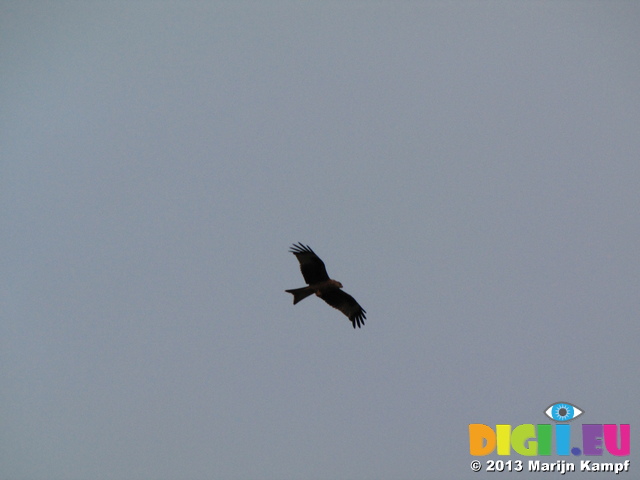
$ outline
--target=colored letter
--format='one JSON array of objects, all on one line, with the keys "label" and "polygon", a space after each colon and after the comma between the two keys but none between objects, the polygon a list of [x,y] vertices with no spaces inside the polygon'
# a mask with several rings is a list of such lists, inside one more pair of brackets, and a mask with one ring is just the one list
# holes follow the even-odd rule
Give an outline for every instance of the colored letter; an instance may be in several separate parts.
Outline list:
[{"label": "colored letter", "polygon": [[537,424],[538,442],[538,455],[551,455],[551,424]]},{"label": "colored letter", "polygon": [[[490,454],[494,450],[496,443],[496,437],[493,429],[483,424],[469,424],[469,434],[470,454],[476,456],[482,456]],[[486,443],[483,445],[486,440]]]},{"label": "colored letter", "polygon": [[510,441],[511,425],[496,425],[497,447],[497,455],[510,455]]},{"label": "colored letter", "polygon": [[556,455],[569,455],[570,445],[570,425],[566,424],[556,424]]},{"label": "colored letter", "polygon": [[583,451],[584,455],[602,455],[603,427],[601,424],[582,424],[583,436]]},{"label": "colored letter", "polygon": [[[529,456],[533,456],[537,455],[538,447],[538,443],[535,439],[535,429],[533,424],[521,424],[514,428],[511,435],[511,445],[516,452],[522,455]],[[529,446],[525,446],[527,442]]]},{"label": "colored letter", "polygon": [[604,424],[604,442],[607,450],[610,454],[618,456],[626,456],[630,455],[630,424],[620,424],[620,448],[618,448],[617,437],[617,425],[613,424]]}]

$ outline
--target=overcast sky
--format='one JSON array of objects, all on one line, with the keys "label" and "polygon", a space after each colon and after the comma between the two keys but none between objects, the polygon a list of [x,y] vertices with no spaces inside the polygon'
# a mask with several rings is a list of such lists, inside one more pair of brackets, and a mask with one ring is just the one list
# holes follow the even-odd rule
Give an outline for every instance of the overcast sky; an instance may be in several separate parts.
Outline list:
[{"label": "overcast sky", "polygon": [[[553,402],[568,401],[585,411],[583,423],[632,423],[632,454],[637,451],[640,278],[640,4],[633,2],[176,2],[5,2],[0,3],[0,250],[0,478],[33,480],[358,479],[494,478],[470,471],[468,424],[552,423],[542,412]],[[329,271],[367,311],[366,326],[355,331],[344,315],[312,296],[295,306],[284,290],[305,285],[289,245],[299,241],[312,246]]]}]

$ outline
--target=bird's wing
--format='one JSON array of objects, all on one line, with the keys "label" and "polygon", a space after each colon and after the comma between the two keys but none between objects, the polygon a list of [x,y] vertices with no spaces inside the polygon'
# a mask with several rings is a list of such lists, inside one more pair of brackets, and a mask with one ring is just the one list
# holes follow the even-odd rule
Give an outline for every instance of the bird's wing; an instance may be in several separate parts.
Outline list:
[{"label": "bird's wing", "polygon": [[299,243],[298,245],[294,244],[289,251],[296,256],[300,264],[300,269],[305,281],[309,285],[325,281],[329,279],[324,263],[313,251],[310,247]]},{"label": "bird's wing", "polygon": [[352,323],[354,328],[358,325],[359,329],[365,322],[366,316],[366,312],[357,302],[353,297],[342,290],[335,288],[323,290],[320,296],[326,303],[339,310],[347,316]]}]

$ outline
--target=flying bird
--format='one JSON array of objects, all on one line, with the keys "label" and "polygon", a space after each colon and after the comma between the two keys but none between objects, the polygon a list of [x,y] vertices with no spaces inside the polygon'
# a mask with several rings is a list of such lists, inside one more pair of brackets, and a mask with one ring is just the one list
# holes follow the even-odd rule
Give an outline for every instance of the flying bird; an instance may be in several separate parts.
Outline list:
[{"label": "flying bird", "polygon": [[303,277],[308,286],[284,291],[292,294],[294,305],[314,293],[328,304],[344,313],[352,323],[354,328],[364,325],[366,317],[366,312],[353,297],[342,290],[343,286],[340,282],[332,279],[328,275],[324,263],[313,251],[309,246],[299,243],[294,245],[288,250],[297,257]]}]

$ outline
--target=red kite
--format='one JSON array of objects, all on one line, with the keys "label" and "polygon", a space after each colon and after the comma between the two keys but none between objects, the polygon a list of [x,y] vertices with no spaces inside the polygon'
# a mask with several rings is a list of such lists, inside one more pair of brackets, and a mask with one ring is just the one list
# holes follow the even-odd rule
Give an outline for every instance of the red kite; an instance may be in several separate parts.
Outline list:
[{"label": "red kite", "polygon": [[300,268],[303,276],[308,286],[284,291],[293,295],[293,303],[294,305],[308,296],[314,293],[328,304],[344,313],[352,323],[354,328],[364,325],[366,317],[366,312],[356,301],[352,296],[341,290],[343,286],[340,282],[332,279],[328,275],[324,263],[313,251],[310,247],[300,243],[297,245],[293,245],[290,250],[297,258],[300,264]]}]

